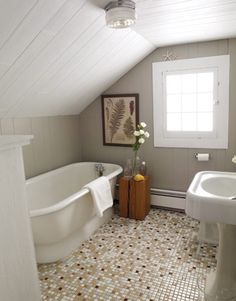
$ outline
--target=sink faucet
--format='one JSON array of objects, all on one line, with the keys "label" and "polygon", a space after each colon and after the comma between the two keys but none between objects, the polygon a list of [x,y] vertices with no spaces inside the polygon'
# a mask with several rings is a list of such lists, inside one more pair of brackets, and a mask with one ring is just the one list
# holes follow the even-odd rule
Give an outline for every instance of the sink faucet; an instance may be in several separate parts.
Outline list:
[{"label": "sink faucet", "polygon": [[99,163],[95,164],[95,169],[99,176],[99,177],[103,176],[103,171],[104,173],[105,168],[102,163]]}]

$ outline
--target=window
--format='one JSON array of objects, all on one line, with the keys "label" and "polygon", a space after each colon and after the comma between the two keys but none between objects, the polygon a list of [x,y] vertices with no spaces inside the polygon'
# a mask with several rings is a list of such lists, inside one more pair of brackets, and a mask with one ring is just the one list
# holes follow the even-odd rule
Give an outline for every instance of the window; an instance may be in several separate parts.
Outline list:
[{"label": "window", "polygon": [[154,118],[154,145],[162,147],[177,147],[200,148],[228,148],[228,117],[229,71],[229,55],[212,57],[153,63],[153,96]]}]

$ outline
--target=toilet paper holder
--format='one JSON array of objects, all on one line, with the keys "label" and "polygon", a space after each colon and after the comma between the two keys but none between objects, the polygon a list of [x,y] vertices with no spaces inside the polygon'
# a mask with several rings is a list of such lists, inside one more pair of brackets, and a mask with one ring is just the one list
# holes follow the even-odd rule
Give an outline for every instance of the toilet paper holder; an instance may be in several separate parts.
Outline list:
[{"label": "toilet paper holder", "polygon": [[[194,156],[197,160],[201,161],[207,161],[211,159],[212,158],[211,154],[207,153],[195,153]],[[198,158],[203,156],[202,155],[206,157],[209,157],[205,160],[204,159],[202,160]]]}]

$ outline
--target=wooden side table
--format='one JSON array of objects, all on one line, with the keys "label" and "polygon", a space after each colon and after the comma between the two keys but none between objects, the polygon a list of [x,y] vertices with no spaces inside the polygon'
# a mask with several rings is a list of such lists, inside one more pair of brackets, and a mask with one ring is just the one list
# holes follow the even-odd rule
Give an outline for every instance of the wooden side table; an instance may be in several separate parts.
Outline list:
[{"label": "wooden side table", "polygon": [[130,180],[124,177],[121,177],[119,181],[119,208],[120,216],[125,218],[129,217],[129,190]]},{"label": "wooden side table", "polygon": [[145,176],[144,180],[138,182],[133,179],[129,179],[122,177],[119,182],[119,201],[120,217],[127,217],[139,220],[144,220],[150,209],[150,176]]}]

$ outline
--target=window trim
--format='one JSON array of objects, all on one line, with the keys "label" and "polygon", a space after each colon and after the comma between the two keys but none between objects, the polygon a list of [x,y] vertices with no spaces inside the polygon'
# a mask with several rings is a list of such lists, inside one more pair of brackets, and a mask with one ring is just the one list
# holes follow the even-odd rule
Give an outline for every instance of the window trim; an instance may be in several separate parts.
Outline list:
[{"label": "window trim", "polygon": [[[229,67],[230,55],[222,55],[220,56],[206,57],[173,61],[157,62],[153,63],[153,113],[154,135],[154,147],[170,147],[193,148],[207,148],[228,149],[228,125],[229,91]],[[213,132],[170,132],[168,133],[165,129],[166,122],[165,120],[166,116],[165,111],[166,99],[163,95],[165,91],[164,84],[164,76],[168,73],[180,73],[186,71],[200,71],[200,69],[206,70],[208,69],[215,70],[217,78],[214,83],[217,96],[217,100],[216,97],[213,112]],[[220,122],[216,123],[218,119]],[[194,137],[191,136],[195,133]],[[165,100],[163,102],[163,96]]]}]

